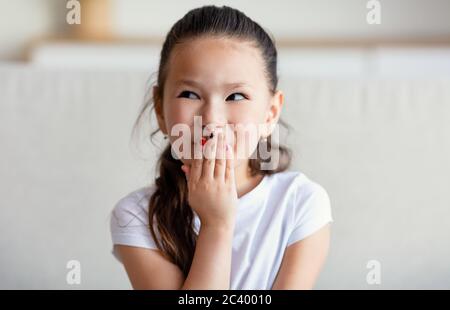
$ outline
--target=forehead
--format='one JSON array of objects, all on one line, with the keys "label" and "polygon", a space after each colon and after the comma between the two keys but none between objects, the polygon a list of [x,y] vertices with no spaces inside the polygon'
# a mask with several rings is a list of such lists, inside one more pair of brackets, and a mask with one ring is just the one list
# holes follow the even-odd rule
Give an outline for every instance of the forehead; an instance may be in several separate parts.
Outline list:
[{"label": "forehead", "polygon": [[245,83],[251,86],[256,86],[260,83],[265,83],[264,64],[261,53],[254,43],[231,38],[224,38],[204,37],[177,44],[170,54],[167,78],[167,83],[175,83],[181,80],[196,80],[203,84],[218,84]]}]

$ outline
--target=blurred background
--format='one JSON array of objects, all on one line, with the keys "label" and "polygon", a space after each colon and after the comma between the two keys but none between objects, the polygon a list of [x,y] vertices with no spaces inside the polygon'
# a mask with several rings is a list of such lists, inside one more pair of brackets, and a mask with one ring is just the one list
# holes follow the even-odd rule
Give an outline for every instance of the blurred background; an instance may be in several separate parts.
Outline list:
[{"label": "blurred background", "polygon": [[[160,140],[153,146],[144,135],[157,125],[152,118],[137,139],[131,138],[133,124],[155,77],[162,43],[171,26],[191,9],[207,4],[226,5],[237,8],[259,23],[275,38],[279,54],[279,87],[285,94],[283,117],[294,129],[285,139],[294,152],[293,170],[300,170],[325,187],[331,198],[334,221],[330,255],[317,284],[318,289],[450,289],[450,196],[450,0],[363,0],[197,1],[92,0],[76,1],[54,0],[0,0],[0,289],[131,289],[123,267],[112,257],[109,230],[109,213],[117,201],[129,192],[151,183],[155,175],[154,165],[160,151]],[[80,284],[67,281],[73,259],[80,264]],[[80,5],[80,25],[72,14]]]}]

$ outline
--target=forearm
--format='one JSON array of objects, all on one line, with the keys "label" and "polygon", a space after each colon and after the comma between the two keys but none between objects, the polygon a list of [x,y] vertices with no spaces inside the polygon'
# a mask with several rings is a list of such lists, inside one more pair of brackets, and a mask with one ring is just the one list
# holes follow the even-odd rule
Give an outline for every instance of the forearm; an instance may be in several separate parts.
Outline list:
[{"label": "forearm", "polygon": [[181,289],[229,289],[230,281],[233,231],[233,227],[214,227],[202,226],[200,229],[192,264],[188,275]]}]

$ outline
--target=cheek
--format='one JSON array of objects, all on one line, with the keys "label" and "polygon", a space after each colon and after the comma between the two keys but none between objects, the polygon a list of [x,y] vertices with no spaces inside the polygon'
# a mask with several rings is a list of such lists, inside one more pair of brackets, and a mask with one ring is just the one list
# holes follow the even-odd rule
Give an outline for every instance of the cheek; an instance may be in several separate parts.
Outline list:
[{"label": "cheek", "polygon": [[177,124],[185,124],[189,125],[191,124],[193,120],[193,116],[195,115],[195,110],[187,104],[181,104],[173,102],[174,103],[168,103],[167,107],[168,107],[165,117],[168,124],[170,128]]},{"label": "cheek", "polygon": [[242,132],[238,132],[235,138],[236,139],[236,143],[234,145],[234,149],[235,155],[238,160],[248,159],[252,154],[255,150],[258,144],[258,134],[254,132],[250,132],[248,131]]},{"label": "cheek", "polygon": [[240,160],[248,159],[256,149],[259,140],[260,132],[263,126],[265,117],[265,106],[260,102],[253,102],[249,101],[231,108],[228,111],[228,121],[233,127],[233,132],[231,136],[232,140],[231,145],[234,145],[234,150],[236,158]]},{"label": "cheek", "polygon": [[239,128],[240,125],[242,129],[243,128],[249,127],[257,131],[263,126],[265,121],[266,109],[265,105],[259,102],[247,102],[239,106],[234,107],[229,110],[228,117],[228,122],[234,126],[235,128]]},{"label": "cheek", "polygon": [[261,127],[256,121],[248,119],[246,123],[242,123],[234,126],[234,130],[232,135],[233,139],[234,150],[237,159],[248,159],[252,154],[255,150],[258,144],[259,138],[261,134]]},{"label": "cheek", "polygon": [[267,104],[261,99],[257,99],[255,100],[245,101],[242,103],[238,103],[234,105],[229,107],[228,111],[229,121],[231,123],[240,123],[245,124],[252,123],[257,124],[263,122],[264,120],[267,109]]}]

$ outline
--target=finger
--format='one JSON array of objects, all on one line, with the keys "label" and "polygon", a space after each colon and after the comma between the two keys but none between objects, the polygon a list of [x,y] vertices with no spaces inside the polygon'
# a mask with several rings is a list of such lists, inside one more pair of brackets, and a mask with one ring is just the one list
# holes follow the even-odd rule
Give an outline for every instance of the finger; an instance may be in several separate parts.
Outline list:
[{"label": "finger", "polygon": [[211,178],[213,178],[214,174],[215,161],[217,144],[217,135],[214,135],[213,138],[209,139],[205,145],[204,154],[205,154],[205,158],[203,161],[202,173],[202,177]]},{"label": "finger", "polygon": [[225,181],[232,182],[234,183],[235,179],[234,178],[234,153],[233,149],[231,145],[227,144],[226,147],[226,162],[225,177]]},{"label": "finger", "polygon": [[218,135],[217,147],[216,156],[215,168],[214,173],[214,177],[218,179],[224,180],[225,176],[226,160],[224,135],[221,131]]},{"label": "finger", "polygon": [[181,168],[185,175],[187,180],[189,180],[190,171],[190,167],[187,165],[182,165]]},{"label": "finger", "polygon": [[190,168],[190,181],[193,182],[197,182],[200,178],[202,173],[203,159],[202,149],[201,142],[195,142],[194,147],[194,159],[192,160],[192,164]]}]

